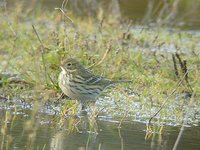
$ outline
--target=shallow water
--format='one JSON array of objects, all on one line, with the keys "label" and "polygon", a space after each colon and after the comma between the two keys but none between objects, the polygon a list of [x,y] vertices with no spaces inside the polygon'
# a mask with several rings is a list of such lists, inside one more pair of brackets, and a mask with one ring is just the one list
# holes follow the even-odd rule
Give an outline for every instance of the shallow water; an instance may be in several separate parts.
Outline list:
[{"label": "shallow water", "polygon": [[[73,150],[131,150],[135,149],[146,150],[168,150],[172,149],[180,130],[180,123],[177,123],[177,118],[174,117],[172,113],[178,108],[180,104],[174,100],[175,104],[168,110],[166,119],[169,122],[164,122],[165,126],[163,128],[162,134],[158,133],[159,128],[155,127],[157,131],[146,136],[146,127],[145,123],[151,115],[157,111],[157,107],[150,109],[150,102],[146,101],[139,103],[135,101],[131,102],[128,104],[121,102],[115,107],[115,101],[110,99],[105,103],[100,101],[96,106],[111,106],[104,109],[104,113],[97,118],[88,118],[88,116],[80,118],[67,116],[62,118],[56,115],[49,109],[38,113],[37,110],[32,109],[32,105],[28,105],[22,109],[18,107],[16,112],[14,105],[7,107],[7,104],[0,103],[0,150],[9,149],[19,150],[28,149],[32,149]],[[179,150],[200,150],[200,126],[194,126],[199,124],[200,117],[199,112],[199,106],[195,105],[189,119],[190,123],[190,127],[186,127],[180,140],[178,147]],[[121,0],[120,8],[121,12],[124,17],[128,16],[132,19],[139,18],[144,18],[145,12],[143,5],[141,5],[142,10],[140,11],[139,15],[131,12],[136,9],[128,9],[129,6],[125,6]],[[128,117],[133,117],[130,119],[123,122],[119,129],[120,121],[109,116],[111,110],[114,116],[123,116],[123,113],[115,112],[112,111],[120,107],[122,112],[126,112],[127,109],[130,109]],[[165,44],[159,48],[160,51],[168,51],[172,52],[176,51],[174,44],[169,45]],[[60,7],[62,0],[58,3],[54,3],[50,6],[51,2],[44,0],[44,5],[49,4],[47,7],[53,12],[55,7]],[[191,25],[192,29],[199,25],[199,21],[194,24],[192,20],[191,19]],[[8,7],[14,3],[8,0]],[[192,15],[190,18],[194,18],[194,20],[198,20],[196,16]],[[187,47],[182,45],[183,49],[180,50],[184,52]],[[151,47],[152,50],[158,50],[157,47]],[[182,107],[186,110],[187,104]],[[182,21],[187,23],[187,19]],[[166,124],[171,124],[171,126],[167,126]],[[133,0],[131,4],[135,4]],[[196,14],[200,14],[197,11]],[[150,49],[148,46],[146,49]]]},{"label": "shallow water", "polygon": [[[64,150],[112,150],[131,150],[135,149],[146,150],[152,149],[163,150],[170,150],[172,149],[178,135],[180,127],[164,126],[162,134],[155,132],[152,134],[146,135],[146,125],[142,123],[136,122],[124,122],[123,121],[119,129],[119,122],[105,116],[101,116],[92,119],[87,116],[81,117],[68,117],[60,118],[55,115],[44,113],[35,113],[35,111],[30,109],[26,109],[17,111],[17,112],[10,108],[4,109],[0,108],[0,119],[1,136],[0,134],[1,148],[2,150],[7,149],[23,150],[24,149],[41,149]],[[200,126],[196,127],[186,127],[180,140],[178,147],[179,150],[200,150]]]}]

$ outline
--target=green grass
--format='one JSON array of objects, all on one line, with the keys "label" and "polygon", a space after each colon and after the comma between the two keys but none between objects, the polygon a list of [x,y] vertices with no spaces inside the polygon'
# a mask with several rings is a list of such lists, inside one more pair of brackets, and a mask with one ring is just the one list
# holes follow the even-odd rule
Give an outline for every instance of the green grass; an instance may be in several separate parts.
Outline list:
[{"label": "green grass", "polygon": [[[108,18],[100,25],[101,20],[92,18],[78,18],[72,14],[68,14],[73,21],[75,26],[58,11],[51,12],[47,11],[42,12],[40,11],[25,13],[20,6],[15,9],[6,13],[0,13],[0,29],[0,46],[0,57],[1,63],[0,72],[13,72],[17,74],[26,81],[27,85],[22,87],[17,85],[10,90],[9,81],[8,79],[3,80],[3,87],[1,91],[4,95],[14,97],[22,97],[28,101],[26,94],[33,95],[37,95],[43,101],[51,100],[52,98],[56,99],[61,91],[57,84],[57,80],[60,70],[59,65],[61,60],[73,57],[77,59],[87,67],[99,62],[104,58],[101,64],[91,67],[92,71],[97,74],[101,74],[106,77],[112,79],[128,79],[133,80],[133,84],[119,86],[117,89],[124,97],[124,101],[133,102],[139,100],[142,104],[146,105],[146,100],[148,100],[146,111],[151,111],[152,106],[161,106],[166,99],[169,99],[164,109],[161,114],[161,118],[173,114],[182,119],[184,110],[181,106],[179,110],[168,111],[174,105],[177,96],[183,93],[189,93],[194,95],[192,105],[198,106],[200,102],[199,96],[200,88],[200,47],[199,42],[200,34],[165,28],[150,28],[143,26],[129,25],[125,23],[120,23],[116,20],[111,22]],[[137,100],[126,93],[127,89],[140,95]],[[124,112],[123,108],[119,108],[114,110],[108,109],[110,113],[118,111]],[[175,56],[177,70],[175,71],[172,55]],[[184,61],[187,63],[185,71],[181,65]],[[118,96],[114,91],[111,95],[115,97],[116,101]],[[188,70],[188,78],[186,79],[185,74]],[[38,98],[30,98],[32,102]],[[37,38],[36,31],[41,40]],[[180,99],[180,104],[185,100]],[[129,112],[135,112],[129,108]],[[36,28],[34,32],[32,25]]]}]

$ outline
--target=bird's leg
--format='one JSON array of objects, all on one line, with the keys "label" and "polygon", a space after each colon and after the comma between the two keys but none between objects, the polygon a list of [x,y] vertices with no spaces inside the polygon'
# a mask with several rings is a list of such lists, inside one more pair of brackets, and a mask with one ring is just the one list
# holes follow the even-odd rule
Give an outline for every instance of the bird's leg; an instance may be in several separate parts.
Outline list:
[{"label": "bird's leg", "polygon": [[84,111],[86,107],[84,103],[81,103],[81,111]]},{"label": "bird's leg", "polygon": [[87,114],[86,107],[86,103],[84,102],[79,103],[81,104],[81,109],[79,113],[79,116],[86,116]]},{"label": "bird's leg", "polygon": [[63,98],[65,94],[63,92],[59,97],[54,103],[57,105],[58,103],[58,101],[61,101],[59,100]]}]

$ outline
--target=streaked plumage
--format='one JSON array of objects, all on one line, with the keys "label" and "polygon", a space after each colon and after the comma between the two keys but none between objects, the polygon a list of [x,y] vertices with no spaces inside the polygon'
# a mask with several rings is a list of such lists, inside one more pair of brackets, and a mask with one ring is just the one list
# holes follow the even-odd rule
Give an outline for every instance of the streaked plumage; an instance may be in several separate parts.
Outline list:
[{"label": "streaked plumage", "polygon": [[96,101],[96,98],[101,94],[103,90],[113,84],[117,83],[126,82],[131,82],[125,80],[113,81],[105,78],[101,76],[97,76],[92,73],[92,72],[85,68],[76,60],[71,58],[72,59],[68,59],[66,62],[65,61],[61,67],[62,71],[60,73],[58,81],[59,81],[59,86],[63,92],[65,94],[72,99],[81,101],[83,103],[86,101]]}]

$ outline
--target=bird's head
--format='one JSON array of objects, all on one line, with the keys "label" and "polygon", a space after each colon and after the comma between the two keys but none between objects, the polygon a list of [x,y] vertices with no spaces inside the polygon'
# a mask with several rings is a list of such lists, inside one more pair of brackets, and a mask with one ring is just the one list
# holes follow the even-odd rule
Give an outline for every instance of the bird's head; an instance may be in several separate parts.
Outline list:
[{"label": "bird's head", "polygon": [[77,72],[81,67],[82,69],[82,65],[75,59],[71,58],[66,60],[62,62],[61,61],[61,66],[60,66],[63,72],[64,71],[66,73],[73,73]]}]

